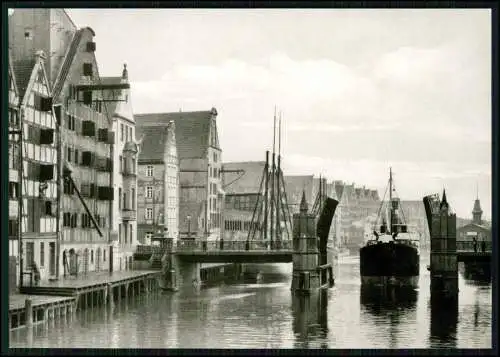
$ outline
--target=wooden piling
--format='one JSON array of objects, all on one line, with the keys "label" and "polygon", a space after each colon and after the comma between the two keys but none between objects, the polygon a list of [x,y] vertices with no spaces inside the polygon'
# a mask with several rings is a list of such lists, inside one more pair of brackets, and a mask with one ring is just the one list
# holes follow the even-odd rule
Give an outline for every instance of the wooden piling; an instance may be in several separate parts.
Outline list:
[{"label": "wooden piling", "polygon": [[26,299],[25,302],[25,319],[26,327],[28,327],[28,328],[33,326],[33,317],[32,300],[30,299]]},{"label": "wooden piling", "polygon": [[108,302],[110,307],[113,307],[114,303],[114,296],[113,291],[113,287],[110,283],[107,288]]}]

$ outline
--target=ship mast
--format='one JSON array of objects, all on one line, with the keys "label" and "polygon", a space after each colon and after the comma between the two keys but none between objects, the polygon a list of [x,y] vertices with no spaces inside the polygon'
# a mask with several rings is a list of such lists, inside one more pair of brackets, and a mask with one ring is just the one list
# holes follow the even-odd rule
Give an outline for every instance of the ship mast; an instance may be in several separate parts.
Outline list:
[{"label": "ship mast", "polygon": [[276,106],[275,106],[273,122],[273,146],[272,157],[271,180],[271,192],[270,205],[271,209],[270,214],[270,242],[272,247],[274,237],[273,232],[274,228],[274,217],[275,211],[274,213],[275,193],[275,173],[276,169],[275,154],[275,148],[276,126]]},{"label": "ship mast", "polygon": [[389,202],[390,206],[389,209],[389,233],[392,234],[393,225],[392,218],[392,167],[390,167],[389,187]]}]

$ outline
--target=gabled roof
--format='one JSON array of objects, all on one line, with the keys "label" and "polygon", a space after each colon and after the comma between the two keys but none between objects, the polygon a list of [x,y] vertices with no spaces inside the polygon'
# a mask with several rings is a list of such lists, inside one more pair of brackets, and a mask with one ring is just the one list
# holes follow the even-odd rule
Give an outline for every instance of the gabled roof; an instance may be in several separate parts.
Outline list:
[{"label": "gabled roof", "polygon": [[469,223],[457,229],[460,230],[464,230],[468,228],[478,228],[485,231],[491,231],[491,228],[487,226],[474,223]]},{"label": "gabled roof", "polygon": [[136,138],[141,141],[140,146],[139,163],[142,161],[163,161],[165,153],[165,146],[167,142],[168,138],[168,127],[136,127]]},{"label": "gabled roof", "polygon": [[60,95],[67,77],[71,68],[71,65],[76,55],[78,47],[80,43],[85,27],[84,29],[80,29],[75,32],[66,52],[63,62],[61,66],[58,74],[55,81],[53,89],[53,95],[55,99]]},{"label": "gabled roof", "polygon": [[212,117],[218,115],[214,107],[211,111],[178,112],[170,113],[161,113],[139,114],[134,115],[137,130],[141,127],[150,127],[155,128],[166,126],[171,121],[175,121],[175,132],[177,143],[177,151],[179,159],[196,158],[202,158],[206,157],[209,144]]},{"label": "gabled roof", "polygon": [[28,86],[36,61],[34,55],[33,58],[20,60],[13,62],[14,75],[19,98],[23,98]]},{"label": "gabled roof", "polygon": [[[264,173],[265,163],[264,161],[250,161],[246,162],[233,162],[223,163],[223,169],[222,176],[224,184],[223,185],[226,194],[255,194],[259,193],[261,181]],[[229,170],[233,171],[238,170],[242,170],[242,172],[224,172],[225,170]]]}]

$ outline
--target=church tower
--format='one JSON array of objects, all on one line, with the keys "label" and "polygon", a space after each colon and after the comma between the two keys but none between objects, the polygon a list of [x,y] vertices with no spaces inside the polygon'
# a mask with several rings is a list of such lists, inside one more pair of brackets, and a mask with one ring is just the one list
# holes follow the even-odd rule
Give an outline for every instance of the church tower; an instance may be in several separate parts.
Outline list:
[{"label": "church tower", "polygon": [[481,223],[482,225],[482,214],[483,212],[480,205],[480,201],[478,197],[477,197],[474,203],[474,205],[472,213],[473,218],[472,223],[480,225]]}]

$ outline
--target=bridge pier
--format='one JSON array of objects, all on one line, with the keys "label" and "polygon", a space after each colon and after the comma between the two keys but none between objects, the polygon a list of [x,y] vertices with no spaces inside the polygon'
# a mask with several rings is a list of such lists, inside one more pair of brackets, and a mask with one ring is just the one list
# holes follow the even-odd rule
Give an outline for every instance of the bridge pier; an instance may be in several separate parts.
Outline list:
[{"label": "bridge pier", "polygon": [[447,201],[445,191],[443,195],[441,202],[431,202],[429,197],[424,198],[424,202],[428,213],[427,218],[429,222],[431,246],[430,256],[431,296],[432,306],[436,305],[438,306],[446,302],[446,304],[453,304],[458,301],[458,265],[456,245],[456,215],[449,212],[449,206]]},{"label": "bridge pier", "polygon": [[316,235],[316,219],[315,215],[307,213],[307,203],[305,200],[305,194],[303,194],[300,209],[300,213],[293,216],[294,223],[293,226],[293,268],[291,289],[293,293],[309,294],[316,291],[321,287],[320,270],[318,269],[319,263],[318,239]]},{"label": "bridge pier", "polygon": [[201,283],[201,263],[185,261],[178,256],[172,253],[166,253],[162,259],[162,288],[169,291],[177,291],[182,287],[199,287]]}]

